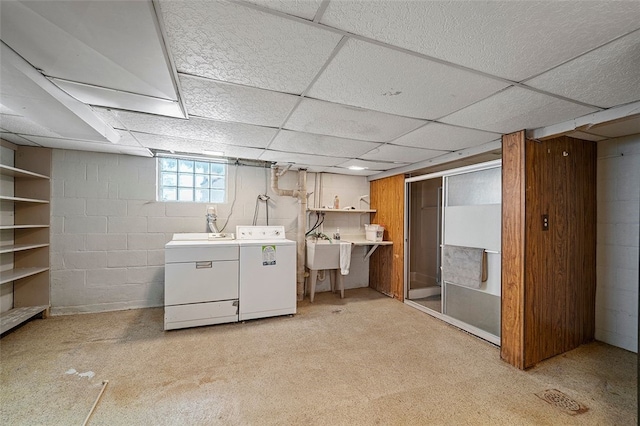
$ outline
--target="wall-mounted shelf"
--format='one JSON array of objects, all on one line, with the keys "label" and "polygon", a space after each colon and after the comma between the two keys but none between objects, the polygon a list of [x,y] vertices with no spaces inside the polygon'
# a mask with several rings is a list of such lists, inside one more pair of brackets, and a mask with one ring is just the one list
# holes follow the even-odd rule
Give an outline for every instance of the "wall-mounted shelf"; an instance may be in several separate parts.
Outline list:
[{"label": "wall-mounted shelf", "polygon": [[49,267],[31,267],[27,268],[19,268],[10,270],[3,272],[2,277],[0,280],[0,284],[3,284],[14,281],[32,276],[49,270]]},{"label": "wall-mounted shelf", "polygon": [[38,306],[32,306],[19,308],[15,308],[0,315],[0,333],[3,333],[15,327],[37,315],[48,310],[49,305],[40,305]]},{"label": "wall-mounted shelf", "polygon": [[0,164],[0,175],[16,177],[27,179],[43,179],[50,180],[50,177],[45,175],[9,166]]},{"label": "wall-mounted shelf", "polygon": [[315,212],[338,213],[374,213],[377,211],[373,209],[339,209],[317,208],[308,208],[307,211],[310,212]]},{"label": "wall-mounted shelf", "polygon": [[0,230],[10,230],[27,229],[48,228],[51,226],[47,224],[34,225],[30,225],[24,224],[26,225],[4,225],[0,226]]},{"label": "wall-mounted shelf", "polygon": [[[4,290],[12,290],[3,293],[3,298],[8,296],[12,298],[12,308],[0,315],[0,332],[3,333],[41,313],[46,317],[50,304],[50,267],[49,263],[50,249],[50,229],[51,165],[51,150],[46,148],[23,146],[8,146],[3,143],[4,146],[14,151],[14,165],[0,164],[0,175],[10,177],[5,179],[9,185],[13,179],[13,191],[3,184],[3,192],[0,196],[5,214],[2,219],[5,224],[1,226],[3,240],[0,248],[3,270],[0,280]],[[8,213],[10,203],[13,207],[13,213]]]},{"label": "wall-mounted shelf", "polygon": [[47,247],[50,245],[47,243],[40,244],[21,244],[4,246],[0,247],[0,254],[16,252],[21,251],[34,249],[43,247]]},{"label": "wall-mounted shelf", "polygon": [[8,196],[0,196],[0,200],[5,201],[21,202],[28,203],[38,203],[47,204],[50,202],[47,200],[37,199],[20,197]]}]

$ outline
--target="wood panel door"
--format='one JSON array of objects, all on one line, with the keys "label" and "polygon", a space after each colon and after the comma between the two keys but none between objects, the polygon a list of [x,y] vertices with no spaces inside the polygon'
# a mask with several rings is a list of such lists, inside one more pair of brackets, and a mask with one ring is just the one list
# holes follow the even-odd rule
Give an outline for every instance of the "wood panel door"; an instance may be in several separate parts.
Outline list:
[{"label": "wood panel door", "polygon": [[[565,137],[561,137],[543,141],[525,141],[522,134],[505,136],[503,175],[503,237],[503,320],[501,357],[519,368],[531,367],[540,361],[567,351],[593,339],[595,324],[595,305],[596,167],[596,143]],[[521,192],[512,193],[519,178],[524,180],[524,198]],[[523,252],[518,251],[518,247],[524,247]]]}]

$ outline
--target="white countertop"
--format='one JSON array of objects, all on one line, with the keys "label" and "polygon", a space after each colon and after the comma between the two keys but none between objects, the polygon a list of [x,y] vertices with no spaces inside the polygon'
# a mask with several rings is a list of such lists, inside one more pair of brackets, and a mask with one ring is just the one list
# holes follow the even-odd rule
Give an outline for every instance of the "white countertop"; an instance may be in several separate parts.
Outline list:
[{"label": "white countertop", "polygon": [[366,239],[364,234],[346,234],[341,236],[341,240],[339,241],[345,242],[349,242],[357,246],[374,245],[393,245],[393,241],[379,241],[379,242],[367,240]]}]

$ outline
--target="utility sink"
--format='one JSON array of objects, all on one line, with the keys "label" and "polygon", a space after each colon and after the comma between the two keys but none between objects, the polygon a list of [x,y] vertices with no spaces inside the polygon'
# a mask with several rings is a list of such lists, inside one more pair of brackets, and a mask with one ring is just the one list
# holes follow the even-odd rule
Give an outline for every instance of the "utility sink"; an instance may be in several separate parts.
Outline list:
[{"label": "utility sink", "polygon": [[332,242],[325,240],[306,240],[306,267],[312,270],[336,269],[340,268],[340,242]]}]

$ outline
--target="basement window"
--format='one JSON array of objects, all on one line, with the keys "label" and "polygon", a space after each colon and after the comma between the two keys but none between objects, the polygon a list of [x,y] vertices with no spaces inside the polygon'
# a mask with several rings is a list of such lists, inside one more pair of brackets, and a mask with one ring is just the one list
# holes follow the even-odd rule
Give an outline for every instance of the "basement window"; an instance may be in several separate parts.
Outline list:
[{"label": "basement window", "polygon": [[158,157],[158,201],[173,202],[220,203],[226,202],[227,164],[223,163],[190,158]]}]

